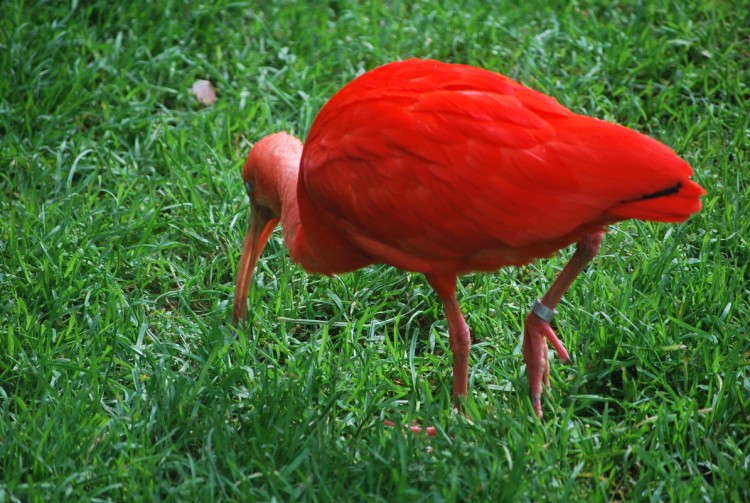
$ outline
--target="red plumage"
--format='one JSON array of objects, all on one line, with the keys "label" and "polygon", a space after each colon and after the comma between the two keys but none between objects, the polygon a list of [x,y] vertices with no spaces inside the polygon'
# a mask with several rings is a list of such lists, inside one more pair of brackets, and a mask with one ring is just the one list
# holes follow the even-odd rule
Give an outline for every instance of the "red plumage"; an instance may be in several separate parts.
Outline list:
[{"label": "red plumage", "polygon": [[[701,189],[688,178],[693,170],[666,146],[630,129],[570,112],[549,97],[525,87],[501,75],[473,67],[417,59],[383,66],[350,82],[323,107],[312,126],[302,154],[298,195],[311,209],[301,214],[303,226],[325,226],[348,243],[354,243],[368,262],[385,262],[404,269],[428,273],[463,273],[526,263],[577,241],[583,235],[618,220],[633,218],[680,222],[699,209]],[[323,273],[343,272],[339,253],[312,268]],[[641,198],[682,184],[678,192],[661,198]]]},{"label": "red plumage", "polygon": [[[309,271],[329,274],[345,272],[378,262],[425,274],[445,305],[454,357],[454,395],[466,394],[469,333],[455,299],[456,276],[473,271],[492,271],[506,265],[521,265],[576,242],[579,250],[542,301],[553,310],[567,287],[597,251],[605,227],[615,221],[632,218],[669,222],[681,222],[700,209],[704,190],[690,179],[692,168],[668,147],[629,128],[572,113],[553,99],[496,73],[474,67],[423,60],[410,60],[385,65],[358,77],[333,96],[316,117],[304,146],[286,134],[275,134],[258,142],[242,170],[253,208],[253,219],[245,244],[235,300],[235,319],[244,318],[247,287],[254,263],[275,223],[281,220],[291,257]],[[546,337],[565,360],[567,353],[550,328],[544,311],[538,308],[527,318],[524,346],[535,409],[541,417],[539,402],[542,380],[547,381]]]}]

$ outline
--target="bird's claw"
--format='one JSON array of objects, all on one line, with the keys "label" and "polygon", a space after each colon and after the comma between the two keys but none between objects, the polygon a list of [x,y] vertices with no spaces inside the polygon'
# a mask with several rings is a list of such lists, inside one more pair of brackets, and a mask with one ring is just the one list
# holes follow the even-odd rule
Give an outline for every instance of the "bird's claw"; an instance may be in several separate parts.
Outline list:
[{"label": "bird's claw", "polygon": [[541,398],[543,387],[550,388],[549,374],[550,368],[547,341],[552,344],[562,361],[567,364],[572,363],[570,356],[562,343],[547,322],[532,313],[527,316],[524,332],[523,349],[524,359],[526,363],[532,404],[537,417],[541,419],[543,415],[541,407]]},{"label": "bird's claw", "polygon": [[[411,431],[415,434],[419,434],[424,431],[427,436],[433,437],[437,435],[437,429],[433,426],[429,426],[425,428],[416,423],[413,423],[407,427]],[[388,427],[395,427],[397,424],[390,420],[384,420],[384,425]]]},{"label": "bird's claw", "polygon": [[541,395],[539,394],[531,393],[531,399],[533,408],[536,415],[540,421],[543,417],[543,413],[541,407]]}]

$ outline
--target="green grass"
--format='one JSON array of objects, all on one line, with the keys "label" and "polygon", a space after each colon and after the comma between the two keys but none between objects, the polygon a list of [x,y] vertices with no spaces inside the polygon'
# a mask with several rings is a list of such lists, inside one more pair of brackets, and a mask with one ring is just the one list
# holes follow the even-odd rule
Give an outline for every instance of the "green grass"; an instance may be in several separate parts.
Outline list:
[{"label": "green grass", "polygon": [[[557,1],[500,2],[415,0],[408,2],[236,2],[12,2],[4,3],[0,26],[0,323],[0,501],[122,500],[521,501],[747,501],[750,496],[750,302],[750,173],[750,10],[746,1],[671,2]],[[250,327],[236,333],[229,325],[234,273],[248,214],[239,169],[252,141],[283,128],[303,137],[324,101],[358,73],[388,61],[414,56],[431,57],[494,69],[552,95],[571,109],[632,126],[672,146],[695,167],[697,180],[709,190],[702,213],[676,226],[629,222],[613,227],[597,260],[575,284],[561,306],[555,325],[576,360],[570,368],[553,361],[552,390],[544,400],[545,421],[532,417],[519,341],[527,307],[552,281],[570,253],[523,268],[463,278],[459,299],[473,333],[468,424],[450,408],[451,366],[442,308],[422,277],[381,266],[338,277],[310,277],[290,261],[277,232],[261,260],[249,302]],[[211,79],[220,97],[213,107],[199,106],[188,91],[196,78]],[[437,437],[428,438],[385,427],[382,420],[438,426]]]}]

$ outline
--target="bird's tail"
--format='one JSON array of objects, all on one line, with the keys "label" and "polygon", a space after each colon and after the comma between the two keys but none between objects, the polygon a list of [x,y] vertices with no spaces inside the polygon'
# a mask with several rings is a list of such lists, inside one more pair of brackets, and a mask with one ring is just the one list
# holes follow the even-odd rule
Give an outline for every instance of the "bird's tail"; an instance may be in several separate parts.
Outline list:
[{"label": "bird's tail", "polygon": [[636,199],[626,201],[608,211],[607,214],[612,216],[619,220],[633,218],[642,220],[666,222],[681,222],[700,210],[702,205],[700,199],[706,192],[701,186],[689,179],[685,179],[661,190],[641,196]]},{"label": "bird's tail", "polygon": [[619,125],[583,116],[561,118],[555,125],[557,137],[550,142],[550,148],[563,165],[574,166],[580,186],[586,186],[586,193],[608,207],[603,214],[609,221],[632,219],[667,222],[682,222],[702,208],[700,198],[706,191],[690,178],[693,174],[690,165],[667,146],[647,136]]}]

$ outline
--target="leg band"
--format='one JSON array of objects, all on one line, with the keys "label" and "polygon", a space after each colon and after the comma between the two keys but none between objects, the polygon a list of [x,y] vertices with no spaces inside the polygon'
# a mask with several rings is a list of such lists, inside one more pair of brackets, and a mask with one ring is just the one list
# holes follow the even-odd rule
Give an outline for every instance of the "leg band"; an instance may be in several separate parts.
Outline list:
[{"label": "leg band", "polygon": [[541,319],[547,322],[551,322],[557,312],[553,309],[549,308],[542,303],[540,299],[537,299],[533,305],[531,311],[537,316]]}]

